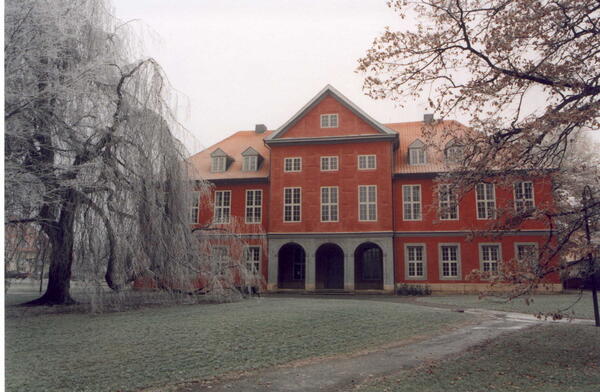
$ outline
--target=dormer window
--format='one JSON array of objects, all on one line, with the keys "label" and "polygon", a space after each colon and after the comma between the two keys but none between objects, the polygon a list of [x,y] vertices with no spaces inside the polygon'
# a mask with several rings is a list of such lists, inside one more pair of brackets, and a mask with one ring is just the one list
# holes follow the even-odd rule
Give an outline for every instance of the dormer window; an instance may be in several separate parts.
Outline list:
[{"label": "dormer window", "polygon": [[243,160],[242,171],[257,171],[262,161],[262,157],[256,150],[249,146],[243,153],[242,151]]},{"label": "dormer window", "polygon": [[426,154],[426,145],[418,139],[409,145],[409,165],[423,165],[427,163]]},{"label": "dormer window", "polygon": [[339,123],[338,120],[338,114],[323,114],[320,116],[320,120],[321,128],[337,128]]},{"label": "dormer window", "polygon": [[448,163],[453,163],[457,164],[461,162],[464,157],[464,153],[463,146],[459,144],[453,142],[449,142],[446,147],[445,152],[446,159]]},{"label": "dormer window", "polygon": [[211,172],[217,173],[219,172],[223,172],[227,171],[229,164],[234,160],[226,154],[222,149],[219,148],[211,153]]},{"label": "dormer window", "polygon": [[211,170],[213,172],[224,172],[226,168],[226,157],[224,156],[219,156],[217,157],[212,157],[212,161]]}]

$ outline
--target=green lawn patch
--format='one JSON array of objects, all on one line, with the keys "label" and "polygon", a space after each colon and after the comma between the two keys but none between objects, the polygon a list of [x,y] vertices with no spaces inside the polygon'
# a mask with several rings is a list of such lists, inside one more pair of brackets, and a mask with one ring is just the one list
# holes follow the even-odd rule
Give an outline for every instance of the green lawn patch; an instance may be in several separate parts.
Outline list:
[{"label": "green lawn patch", "polygon": [[452,305],[462,308],[480,308],[512,312],[516,312],[532,314],[564,311],[566,315],[570,315],[575,318],[594,319],[591,293],[585,291],[580,300],[578,294],[568,294],[538,295],[533,297],[533,301],[528,305],[523,298],[516,298],[509,302],[504,299],[496,297],[485,297],[480,299],[475,295],[461,295],[443,296],[423,297],[418,299],[418,302],[422,302],[446,305]]},{"label": "green lawn patch", "polygon": [[450,391],[473,392],[489,391],[502,392],[526,391],[531,392],[562,392],[566,391],[589,392],[597,392],[600,384],[600,329],[590,325],[552,324],[506,334],[490,342],[469,350],[461,356],[430,364],[393,376],[372,380],[355,390],[359,392],[446,392]]},{"label": "green lawn patch", "polygon": [[206,378],[232,372],[266,367],[305,358],[350,352],[416,336],[436,333],[455,323],[465,322],[473,316],[404,304],[384,302],[303,298],[264,298],[219,305],[183,305],[104,314],[52,314],[7,318],[6,323],[6,386],[8,391],[100,391],[133,390],[145,387]]}]

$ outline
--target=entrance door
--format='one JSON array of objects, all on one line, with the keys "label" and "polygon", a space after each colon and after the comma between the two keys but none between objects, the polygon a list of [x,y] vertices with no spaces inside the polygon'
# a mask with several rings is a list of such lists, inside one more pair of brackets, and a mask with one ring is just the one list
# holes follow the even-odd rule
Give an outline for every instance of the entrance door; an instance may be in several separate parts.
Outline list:
[{"label": "entrance door", "polygon": [[316,289],[344,289],[344,257],[342,249],[338,246],[334,244],[324,244],[316,251]]}]

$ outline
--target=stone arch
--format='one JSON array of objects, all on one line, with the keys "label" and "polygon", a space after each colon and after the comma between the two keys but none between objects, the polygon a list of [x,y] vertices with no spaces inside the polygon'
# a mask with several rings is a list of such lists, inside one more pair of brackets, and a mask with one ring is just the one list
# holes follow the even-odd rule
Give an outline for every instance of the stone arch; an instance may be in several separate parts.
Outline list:
[{"label": "stone arch", "polygon": [[315,283],[316,289],[344,289],[344,253],[342,248],[338,245],[334,243],[326,243],[319,246],[315,253]]},{"label": "stone arch", "polygon": [[282,245],[278,252],[278,288],[291,289],[304,289],[305,285],[306,271],[306,254],[304,248],[300,245],[294,242],[289,242],[283,245]]},{"label": "stone arch", "polygon": [[377,244],[373,242],[364,242],[357,247],[354,253],[355,288],[357,290],[365,289],[378,290],[383,290],[383,258],[384,256],[382,248]]}]

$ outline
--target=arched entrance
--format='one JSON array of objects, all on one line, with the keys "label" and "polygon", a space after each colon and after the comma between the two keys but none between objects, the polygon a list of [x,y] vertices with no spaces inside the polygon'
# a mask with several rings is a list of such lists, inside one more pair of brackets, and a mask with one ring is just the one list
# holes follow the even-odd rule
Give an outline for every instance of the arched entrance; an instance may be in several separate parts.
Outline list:
[{"label": "arched entrance", "polygon": [[291,289],[305,289],[305,251],[301,246],[295,243],[287,243],[281,247],[278,253],[278,288]]},{"label": "arched entrance", "polygon": [[317,289],[344,289],[344,255],[342,249],[337,245],[329,243],[320,246],[316,253],[316,279],[315,283]]},{"label": "arched entrance", "polygon": [[366,289],[379,290],[383,289],[383,253],[380,247],[373,243],[368,242],[360,245],[356,250],[354,255],[355,261],[355,289],[357,290]]}]

